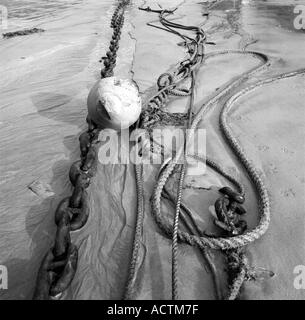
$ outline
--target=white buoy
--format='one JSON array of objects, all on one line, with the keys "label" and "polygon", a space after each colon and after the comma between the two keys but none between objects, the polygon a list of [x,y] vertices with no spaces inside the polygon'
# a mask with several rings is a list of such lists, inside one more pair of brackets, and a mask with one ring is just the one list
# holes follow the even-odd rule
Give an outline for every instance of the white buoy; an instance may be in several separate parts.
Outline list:
[{"label": "white buoy", "polygon": [[89,118],[95,122],[100,128],[109,128],[117,130],[125,129],[135,123],[139,117],[141,112],[141,99],[137,87],[132,81],[119,79],[115,77],[108,77],[98,81],[91,90],[88,96],[87,102]]}]

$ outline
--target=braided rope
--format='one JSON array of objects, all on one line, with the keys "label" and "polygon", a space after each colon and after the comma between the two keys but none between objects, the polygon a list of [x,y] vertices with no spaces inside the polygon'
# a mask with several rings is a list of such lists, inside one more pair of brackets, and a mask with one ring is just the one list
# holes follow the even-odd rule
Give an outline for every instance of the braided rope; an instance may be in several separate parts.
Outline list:
[{"label": "braided rope", "polygon": [[244,249],[236,249],[232,250],[235,251],[229,254],[231,258],[234,257],[236,265],[232,268],[237,268],[239,269],[233,280],[233,281],[229,288],[229,294],[226,298],[226,300],[236,300],[239,295],[243,284],[247,279],[248,274],[249,276],[249,265],[248,260],[244,252],[240,250]]},{"label": "braided rope", "polygon": [[[187,147],[186,140],[185,138],[183,148],[183,162],[180,173],[178,189],[176,204],[176,210],[174,219],[173,230],[172,254],[172,299],[177,301],[178,297],[178,265],[177,261],[178,253],[178,237],[179,219],[181,203],[182,196],[183,190],[183,184],[185,176],[186,170],[186,155]],[[192,81],[191,88],[191,94],[189,107],[188,114],[188,118],[187,129],[191,124],[192,120],[192,116],[194,101],[194,94],[195,82],[194,71],[191,71],[191,77]]]},{"label": "braided rope", "polygon": [[132,299],[134,293],[134,289],[136,280],[136,268],[138,260],[140,244],[141,244],[142,233],[144,217],[144,192],[142,174],[143,170],[143,166],[143,164],[135,165],[135,169],[137,192],[137,216],[136,225],[133,244],[132,255],[129,268],[129,274],[128,278],[125,292],[123,300],[128,300]]},{"label": "braided rope", "polygon": [[246,272],[245,268],[242,268],[240,272],[234,280],[234,281],[230,289],[230,291],[229,295],[226,300],[235,300],[238,296],[240,292],[241,288],[243,284],[246,279]]},{"label": "braided rope", "polygon": [[183,162],[180,174],[179,181],[177,198],[176,203],[176,208],[173,226],[172,248],[172,300],[177,300],[178,298],[178,264],[177,260],[178,254],[178,236],[179,220],[180,210],[182,195],[183,185],[185,174],[186,167],[185,165],[185,161]]}]

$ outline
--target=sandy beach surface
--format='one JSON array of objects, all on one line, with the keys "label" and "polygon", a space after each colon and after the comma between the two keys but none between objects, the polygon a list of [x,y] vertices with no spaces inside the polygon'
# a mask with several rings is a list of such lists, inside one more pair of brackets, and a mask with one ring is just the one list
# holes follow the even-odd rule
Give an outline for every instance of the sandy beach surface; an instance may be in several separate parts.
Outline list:
[{"label": "sandy beach surface", "polygon": [[[0,290],[0,299],[31,299],[40,262],[45,253],[52,245],[55,235],[54,212],[60,200],[70,195],[72,188],[67,175],[71,164],[79,158],[78,135],[86,129],[86,100],[89,90],[98,78],[101,67],[99,60],[107,50],[111,36],[110,21],[114,8],[114,0],[58,1],[0,1],[9,11],[9,31],[32,27],[45,28],[43,33],[9,39],[0,39],[0,109],[1,155],[0,170],[1,196],[0,219],[0,264],[7,266],[9,275],[8,290]],[[294,289],[294,267],[305,264],[304,169],[304,157],[305,75],[301,73],[296,76],[259,86],[236,101],[229,115],[229,124],[237,138],[265,181],[271,201],[271,222],[269,230],[262,238],[247,247],[247,253],[253,266],[274,271],[274,278],[245,283],[240,299],[305,299],[305,291]],[[218,122],[220,110],[228,98],[247,86],[279,74],[305,69],[305,31],[293,28],[294,6],[305,2],[295,1],[220,1],[213,6],[208,17],[204,15],[209,1],[159,0],[159,4],[164,8],[178,8],[173,17],[180,23],[202,26],[215,45],[206,46],[206,54],[227,50],[240,50],[245,52],[216,55],[203,63],[198,72],[195,93],[195,107],[197,111],[216,92],[245,72],[258,65],[259,61],[244,51],[255,51],[263,53],[269,57],[269,66],[219,100],[207,113],[199,125],[207,134],[207,155],[219,163],[245,185],[248,228],[254,228],[258,221],[257,196],[246,173],[222,136]],[[97,173],[89,187],[90,217],[83,229],[72,234],[72,240],[79,248],[79,261],[76,277],[61,299],[122,299],[126,282],[133,238],[136,210],[136,189],[133,165],[99,165]],[[138,10],[138,6],[158,7],[155,0],[136,1],[127,9],[115,73],[118,77],[134,79],[144,100],[155,90],[158,76],[185,57],[185,50],[176,44],[181,41],[177,36],[145,25],[157,19],[155,14]],[[150,199],[159,167],[146,164],[144,168],[145,215],[137,273],[135,299],[171,299],[171,240],[164,237],[152,218]],[[219,187],[229,184],[224,178],[208,168],[204,174],[196,175],[189,172],[185,182],[183,201],[193,210],[197,223],[203,231],[214,231],[211,207],[217,198]],[[199,251],[182,243],[179,247],[179,296],[183,299],[216,299],[211,275]],[[217,271],[222,297],[228,294],[225,264],[221,253],[211,252]],[[171,99],[166,109],[171,112],[186,112],[189,98]],[[173,209],[165,200],[162,207],[164,214],[173,214]],[[168,187],[176,188],[172,181]]]}]

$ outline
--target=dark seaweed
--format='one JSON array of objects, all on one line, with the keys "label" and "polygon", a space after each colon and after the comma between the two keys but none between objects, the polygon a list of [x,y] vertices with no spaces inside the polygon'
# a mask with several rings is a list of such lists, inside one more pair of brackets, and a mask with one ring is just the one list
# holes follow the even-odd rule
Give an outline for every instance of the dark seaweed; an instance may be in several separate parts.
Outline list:
[{"label": "dark seaweed", "polygon": [[13,32],[3,33],[3,38],[7,38],[6,39],[18,36],[23,36],[36,33],[40,33],[45,31],[44,29],[34,28],[30,29],[28,29],[16,31]]}]

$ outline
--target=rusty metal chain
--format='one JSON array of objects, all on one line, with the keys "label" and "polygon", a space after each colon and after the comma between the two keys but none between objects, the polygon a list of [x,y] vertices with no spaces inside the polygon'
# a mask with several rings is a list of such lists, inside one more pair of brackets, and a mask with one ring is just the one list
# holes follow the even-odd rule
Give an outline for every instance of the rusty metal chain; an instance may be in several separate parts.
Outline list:
[{"label": "rusty metal chain", "polygon": [[[40,265],[35,286],[33,300],[40,300],[59,299],[71,283],[76,273],[78,258],[78,248],[71,241],[70,231],[71,232],[81,229],[87,222],[89,215],[89,205],[88,194],[86,190],[90,184],[90,179],[96,174],[97,160],[97,144],[98,136],[101,130],[87,115],[87,120],[88,127],[87,131],[81,134],[79,138],[81,159],[73,163],[69,172],[69,179],[74,188],[71,196],[63,199],[58,205],[55,214],[55,222],[57,229],[53,247],[47,251]],[[111,25],[113,32],[112,40],[110,42],[109,50],[103,58],[104,62],[104,68],[101,72],[101,78],[112,76],[116,61],[117,50],[118,50],[122,27],[124,23],[124,14],[126,6],[131,2],[128,0],[124,0],[119,2],[112,16]]]}]

